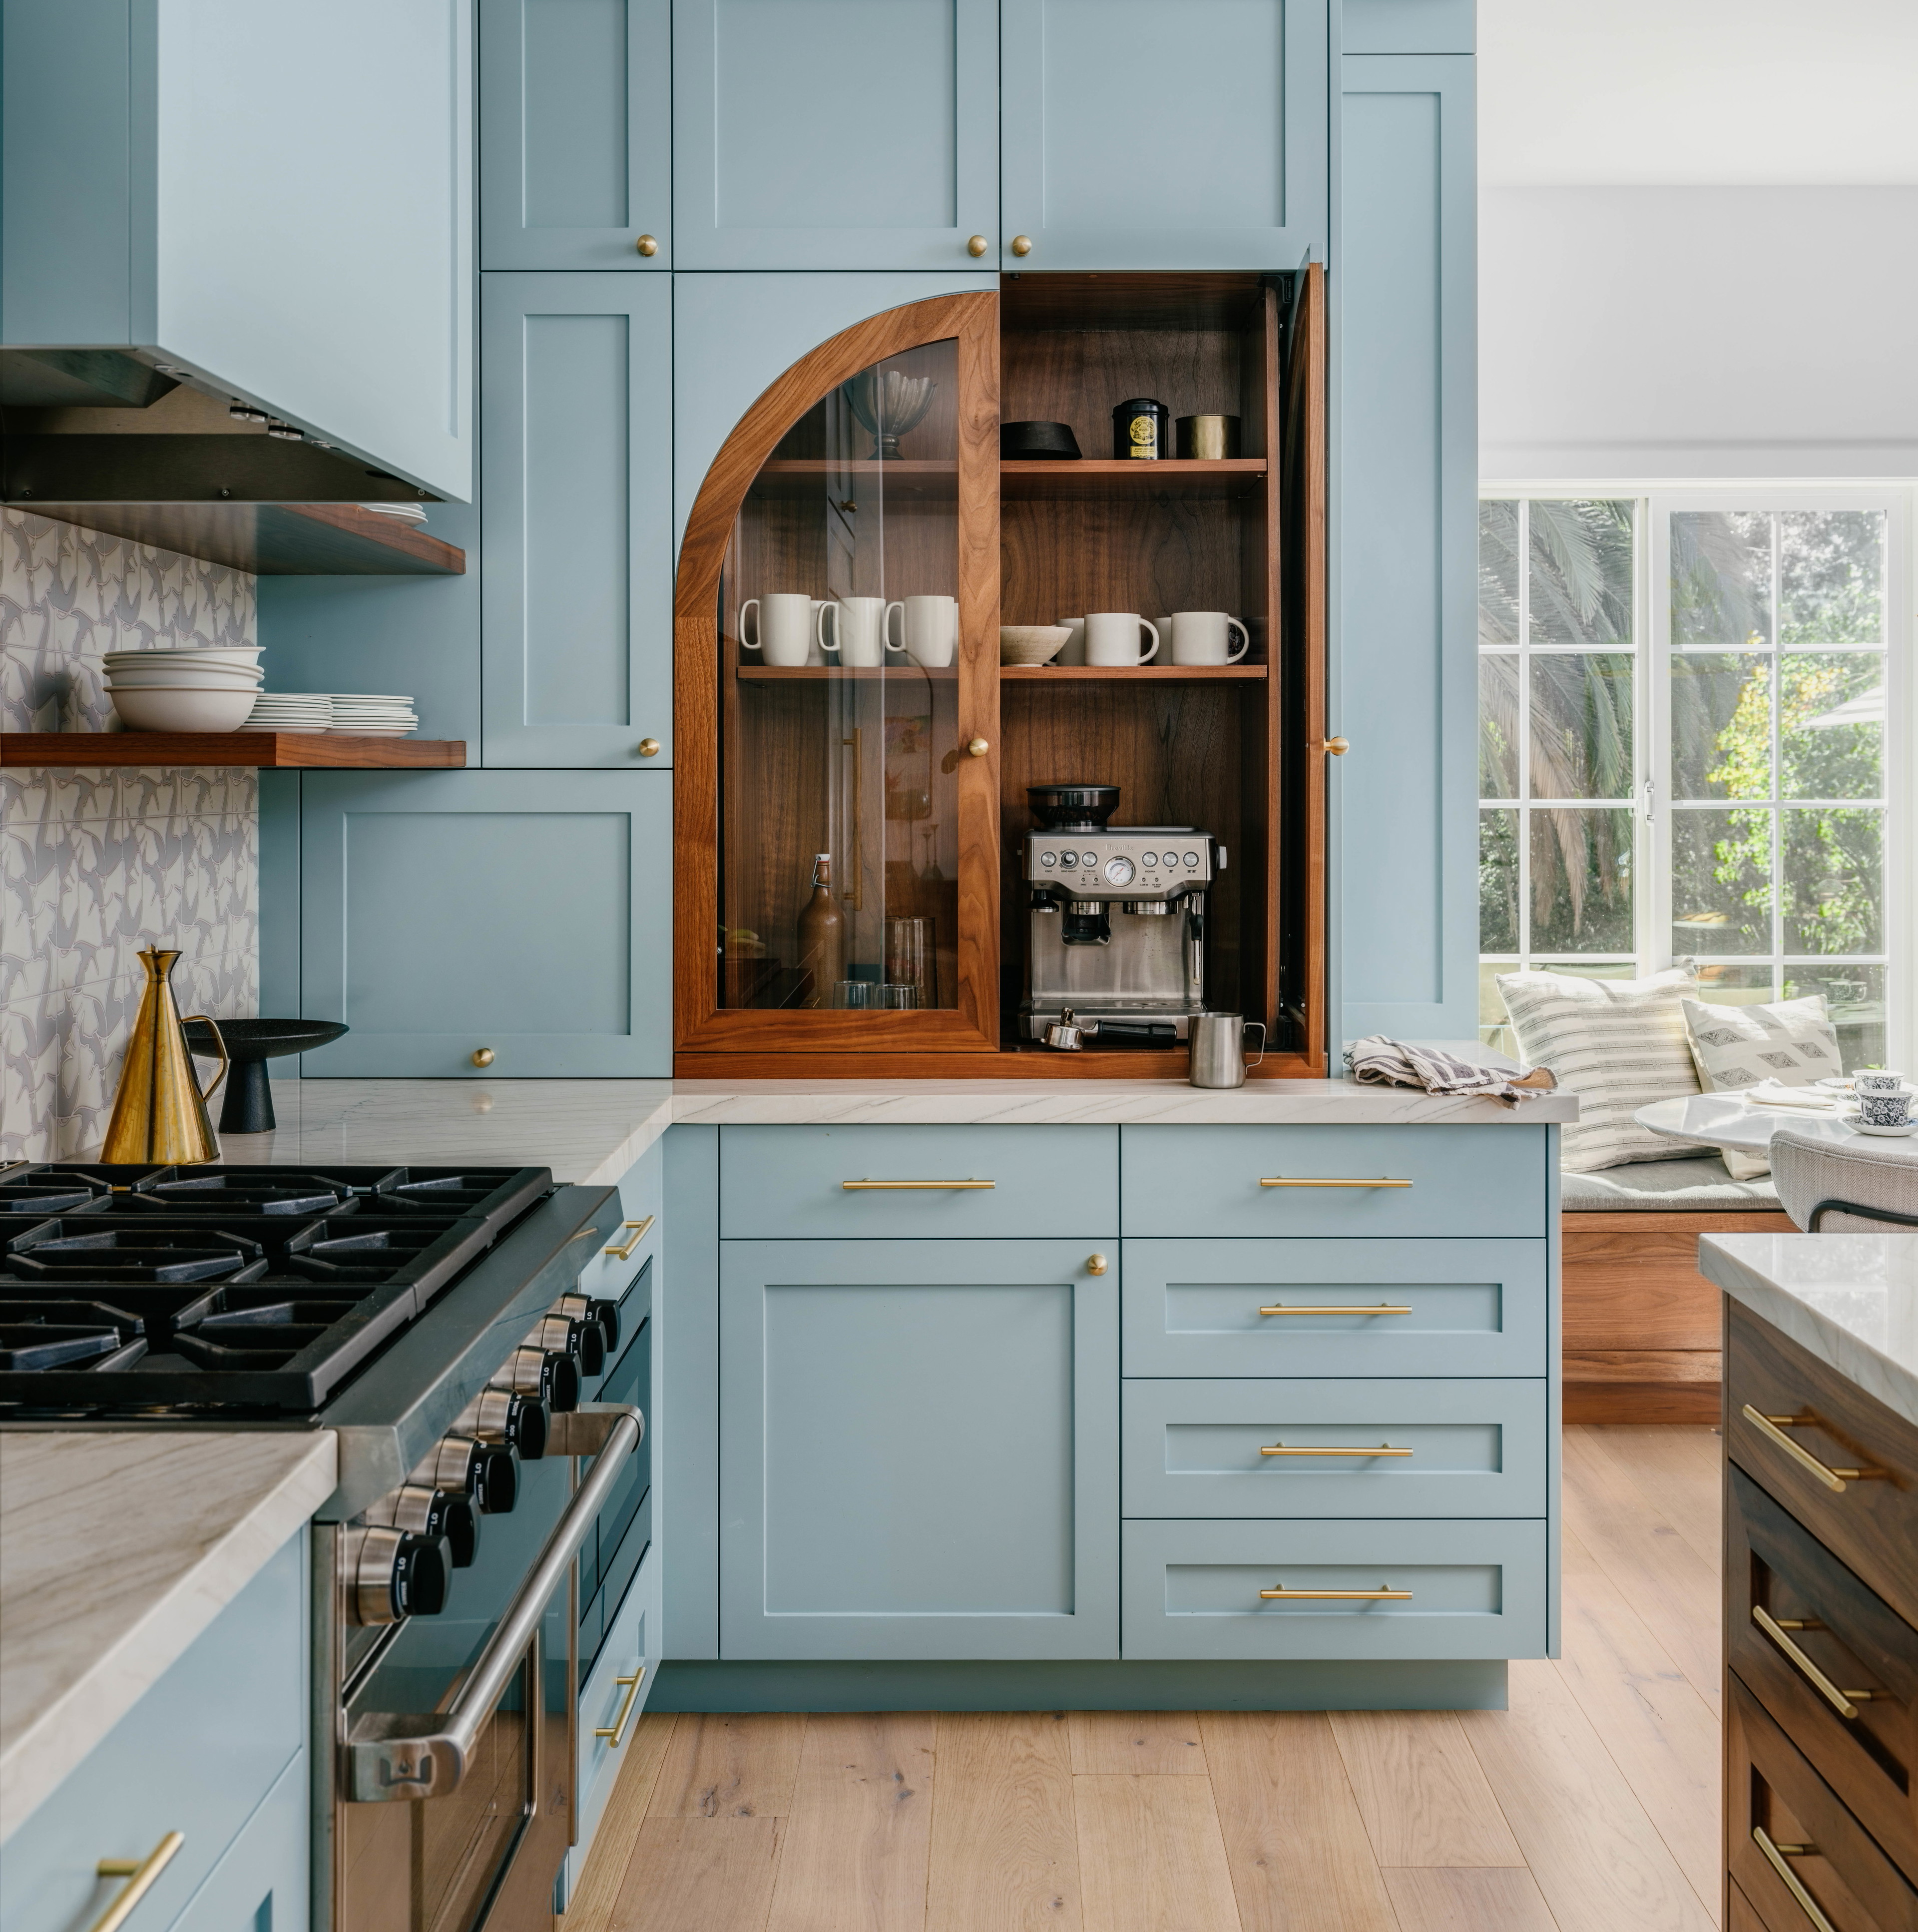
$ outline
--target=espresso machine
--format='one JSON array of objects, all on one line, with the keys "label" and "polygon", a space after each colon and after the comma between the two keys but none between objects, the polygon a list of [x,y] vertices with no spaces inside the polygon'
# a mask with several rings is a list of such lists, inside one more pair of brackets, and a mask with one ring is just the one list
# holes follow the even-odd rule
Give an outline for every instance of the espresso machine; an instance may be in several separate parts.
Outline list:
[{"label": "espresso machine", "polygon": [[[1022,874],[1031,891],[1025,995],[1020,1016],[1023,1038],[1069,1046],[1079,1033],[1101,1044],[1168,1044],[1186,1039],[1190,1018],[1205,1011],[1207,891],[1227,856],[1208,834],[1189,826],[1109,826],[1120,797],[1116,786],[1044,785],[1027,788],[1037,828],[1024,838]],[[1074,1023],[1061,1029],[1068,1009]]]}]

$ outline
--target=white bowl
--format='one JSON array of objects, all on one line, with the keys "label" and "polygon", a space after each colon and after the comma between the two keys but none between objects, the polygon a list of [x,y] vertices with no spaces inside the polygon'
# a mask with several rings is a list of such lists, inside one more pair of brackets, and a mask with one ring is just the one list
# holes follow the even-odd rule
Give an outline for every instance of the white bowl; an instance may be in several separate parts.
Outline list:
[{"label": "white bowl", "polygon": [[113,692],[114,707],[128,731],[224,733],[236,730],[248,718],[257,699],[252,689],[231,690],[172,687],[143,687]]},{"label": "white bowl", "polygon": [[1055,657],[1071,634],[1070,626],[1020,626],[1000,627],[1001,663],[1015,666],[1037,666],[1048,663]]},{"label": "white bowl", "polygon": [[125,668],[110,670],[106,682],[108,690],[146,688],[191,688],[257,690],[264,675],[260,671],[214,667],[182,667],[176,668],[136,669]]},{"label": "white bowl", "polygon": [[128,667],[183,668],[190,665],[215,665],[237,668],[254,668],[261,654],[260,647],[207,647],[203,648],[116,652],[104,653],[104,662],[111,669]]}]

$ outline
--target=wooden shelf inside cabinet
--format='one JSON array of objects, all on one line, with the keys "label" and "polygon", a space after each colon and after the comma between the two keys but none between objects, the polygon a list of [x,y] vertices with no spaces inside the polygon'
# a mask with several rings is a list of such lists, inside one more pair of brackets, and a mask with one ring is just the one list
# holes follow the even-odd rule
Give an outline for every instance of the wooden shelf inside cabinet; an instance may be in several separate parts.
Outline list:
[{"label": "wooden shelf inside cabinet", "polygon": [[0,733],[0,767],[232,766],[266,769],[458,769],[466,766],[466,742],[380,736],[238,731],[226,733]]},{"label": "wooden shelf inside cabinet", "polygon": [[1262,457],[1218,460],[1168,459],[1147,461],[1128,459],[1013,460],[1001,462],[1001,496],[1014,500],[1042,498],[1080,499],[1108,495],[1116,490],[1175,494],[1182,499],[1251,497],[1262,490],[1269,466]]},{"label": "wooden shelf inside cabinet", "polygon": [[770,460],[761,466],[750,486],[755,497],[818,496],[828,487],[855,489],[880,484],[885,493],[917,498],[954,500],[957,493],[957,465],[951,460],[866,459],[787,458]]},{"label": "wooden shelf inside cabinet", "polygon": [[739,665],[737,675],[741,682],[774,683],[790,681],[868,681],[917,675],[935,680],[955,681],[958,675],[956,667],[928,668],[908,662],[875,667],[843,667],[832,665],[779,667],[744,663]]},{"label": "wooden shelf inside cabinet", "polygon": [[1049,683],[1139,681],[1182,683],[1196,683],[1237,680],[1264,682],[1268,678],[1268,667],[1263,663],[1243,663],[1218,666],[1181,666],[1148,664],[1133,667],[1055,666],[1001,666],[998,674],[1002,682]]}]

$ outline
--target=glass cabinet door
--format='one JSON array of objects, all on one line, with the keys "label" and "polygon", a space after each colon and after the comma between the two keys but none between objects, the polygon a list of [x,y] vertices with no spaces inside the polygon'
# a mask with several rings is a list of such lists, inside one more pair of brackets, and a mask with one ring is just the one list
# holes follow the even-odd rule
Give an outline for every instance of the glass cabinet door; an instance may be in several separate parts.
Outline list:
[{"label": "glass cabinet door", "polygon": [[677,665],[680,695],[710,716],[709,754],[677,777],[712,796],[711,864],[677,886],[678,917],[717,934],[705,961],[680,957],[707,985],[680,1013],[679,1047],[893,1051],[989,1048],[995,1043],[993,909],[995,863],[993,739],[996,688],[996,341],[992,298],[970,294],[913,305],[858,324],[789,370],[791,400],[763,398],[717,458],[694,511],[682,556]]}]

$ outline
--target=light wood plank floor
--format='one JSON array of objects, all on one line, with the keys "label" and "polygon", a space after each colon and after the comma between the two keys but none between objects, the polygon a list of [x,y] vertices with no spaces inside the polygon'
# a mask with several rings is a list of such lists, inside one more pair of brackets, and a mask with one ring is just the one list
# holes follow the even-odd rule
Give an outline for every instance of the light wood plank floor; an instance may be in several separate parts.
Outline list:
[{"label": "light wood plank floor", "polygon": [[557,1932],[1709,1932],[1718,1915],[1718,1436],[1706,1427],[1581,1426],[1565,1431],[1563,1658],[1514,1665],[1505,1713],[1113,1713],[647,1717],[637,1729],[581,1888]]}]

